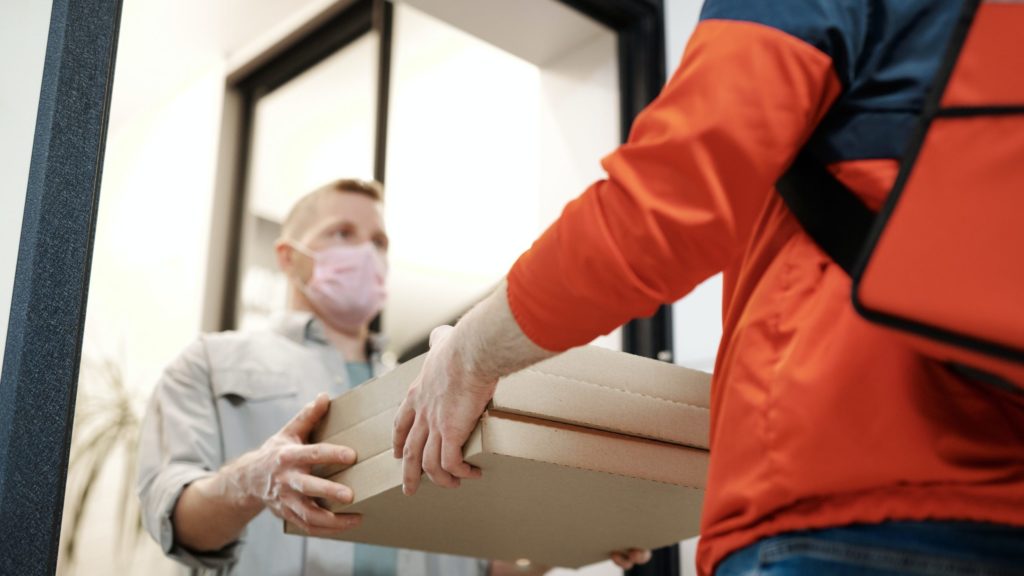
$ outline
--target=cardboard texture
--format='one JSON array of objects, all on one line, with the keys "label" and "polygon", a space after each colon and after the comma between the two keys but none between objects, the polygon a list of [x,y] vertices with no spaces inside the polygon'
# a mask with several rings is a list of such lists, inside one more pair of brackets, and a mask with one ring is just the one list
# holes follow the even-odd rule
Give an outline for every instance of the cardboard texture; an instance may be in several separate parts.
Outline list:
[{"label": "cardboard texture", "polygon": [[[657,548],[697,535],[707,464],[708,408],[710,375],[614,351],[589,347],[573,350],[501,381],[489,408],[464,448],[465,459],[483,470],[483,479],[464,481],[457,491],[438,488],[425,479],[418,494],[409,498],[401,494],[401,461],[391,457],[391,433],[396,410],[422,364],[422,356],[332,401],[331,409],[311,440],[349,445],[356,450],[360,461],[348,470],[321,468],[315,472],[353,488],[355,503],[333,511],[363,513],[362,526],[333,536],[343,540],[510,561],[521,559],[552,566],[577,567],[606,559],[610,552],[632,547]],[[289,525],[287,532],[300,533]]]}]

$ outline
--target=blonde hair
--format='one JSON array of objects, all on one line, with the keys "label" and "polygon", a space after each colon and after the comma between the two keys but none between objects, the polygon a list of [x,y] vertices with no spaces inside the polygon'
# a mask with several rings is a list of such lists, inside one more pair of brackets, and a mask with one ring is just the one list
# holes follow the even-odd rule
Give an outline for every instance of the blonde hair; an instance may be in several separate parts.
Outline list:
[{"label": "blonde hair", "polygon": [[366,196],[378,202],[383,202],[383,190],[380,182],[355,179],[338,179],[316,189],[304,195],[297,201],[289,212],[282,224],[281,238],[288,240],[297,240],[309,227],[315,220],[319,199],[329,194],[347,192]]}]

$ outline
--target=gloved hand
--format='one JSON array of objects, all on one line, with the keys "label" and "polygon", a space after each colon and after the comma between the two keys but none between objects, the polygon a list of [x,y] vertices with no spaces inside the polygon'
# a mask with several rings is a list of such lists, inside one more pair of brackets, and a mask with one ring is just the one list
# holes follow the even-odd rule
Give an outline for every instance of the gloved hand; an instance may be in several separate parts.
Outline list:
[{"label": "gloved hand", "polygon": [[651,560],[652,554],[650,550],[646,549],[631,549],[626,551],[613,553],[611,556],[612,561],[623,570],[628,570],[632,568],[636,565],[640,565],[645,564]]},{"label": "gloved hand", "polygon": [[316,499],[328,500],[344,504],[352,503],[353,493],[350,487],[311,475],[310,469],[316,464],[354,464],[357,456],[350,447],[326,444],[306,444],[313,427],[327,412],[329,401],[327,394],[320,394],[314,401],[307,405],[277,433],[272,436],[258,449],[243,455],[224,470],[228,485],[238,498],[253,503],[258,502],[277,516],[292,523],[310,535],[323,536],[351,528],[359,524],[361,516],[354,514],[333,513],[321,506]]}]

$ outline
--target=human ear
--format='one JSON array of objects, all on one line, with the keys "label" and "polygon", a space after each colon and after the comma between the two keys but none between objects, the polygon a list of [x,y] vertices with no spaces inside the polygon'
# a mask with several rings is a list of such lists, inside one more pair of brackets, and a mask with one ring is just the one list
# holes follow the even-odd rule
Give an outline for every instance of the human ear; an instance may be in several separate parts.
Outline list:
[{"label": "human ear", "polygon": [[287,276],[291,276],[293,270],[295,265],[295,250],[285,239],[279,239],[275,244],[274,248],[278,269]]}]

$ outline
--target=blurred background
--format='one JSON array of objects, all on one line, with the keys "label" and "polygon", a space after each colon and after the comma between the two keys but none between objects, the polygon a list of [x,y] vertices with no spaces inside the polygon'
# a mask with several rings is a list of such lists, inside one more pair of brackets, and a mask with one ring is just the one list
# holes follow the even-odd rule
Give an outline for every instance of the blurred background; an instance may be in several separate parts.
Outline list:
[{"label": "blurred background", "polygon": [[[431,327],[452,321],[494,286],[516,258],[570,200],[603,175],[598,161],[623,139],[623,75],[619,34],[577,9],[571,0],[174,0],[124,0],[94,254],[58,573],[68,574],[175,574],[179,571],[138,528],[133,481],[136,434],[143,406],[165,365],[202,331],[258,328],[285,305],[285,281],[274,266],[272,246],[291,202],[313,188],[339,176],[383,180],[391,259],[390,300],[381,318],[390,363],[418,352]],[[9,309],[30,148],[45,46],[50,4],[33,0],[5,0],[0,19],[0,50],[5,77],[25,78],[2,97],[4,125],[0,142],[0,288],[0,309]],[[673,362],[710,371],[720,335],[721,285],[717,276],[673,306]],[[664,0],[665,74],[673,72],[700,10],[700,0]],[[619,573],[608,563],[578,571],[590,575]],[[621,334],[615,331],[598,344],[620,349]],[[684,574],[692,570],[692,541],[684,548]],[[0,315],[0,339],[6,335],[6,315]]]}]

